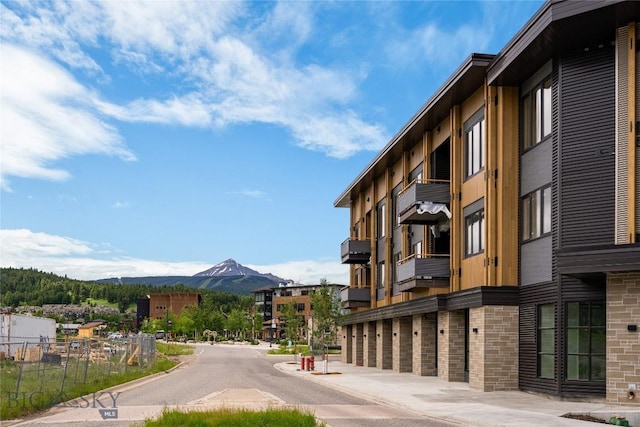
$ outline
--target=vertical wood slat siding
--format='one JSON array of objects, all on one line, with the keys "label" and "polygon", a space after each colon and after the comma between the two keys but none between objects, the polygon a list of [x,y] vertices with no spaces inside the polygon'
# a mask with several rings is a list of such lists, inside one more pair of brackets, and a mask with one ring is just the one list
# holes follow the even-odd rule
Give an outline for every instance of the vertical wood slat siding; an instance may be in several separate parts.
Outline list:
[{"label": "vertical wood slat siding", "polygon": [[[636,170],[635,177],[635,224],[636,242],[639,242],[640,230],[640,152],[640,148],[638,145],[639,132],[637,124],[640,119],[640,54],[636,53],[636,77],[635,79],[636,85],[635,89],[636,93],[635,97],[636,103],[635,107],[636,129],[635,169]],[[636,22],[635,29],[636,27],[636,36],[635,43],[637,48],[639,40],[638,35],[640,23]]]},{"label": "vertical wood slat siding", "polygon": [[625,244],[628,240],[628,200],[627,196],[628,188],[628,142],[627,138],[628,132],[628,44],[628,29],[626,26],[618,29],[616,45],[616,80],[617,85],[616,90],[616,118],[617,122],[616,131],[616,166],[618,170],[616,178],[616,222],[615,227],[616,231],[615,240],[615,244]]},{"label": "vertical wood slat siding", "polygon": [[567,56],[561,60],[561,74],[559,103],[562,114],[559,129],[559,141],[562,151],[559,168],[561,182],[560,195],[561,247],[581,246],[614,243],[615,229],[615,156],[615,65],[613,48],[605,47],[597,50]]}]

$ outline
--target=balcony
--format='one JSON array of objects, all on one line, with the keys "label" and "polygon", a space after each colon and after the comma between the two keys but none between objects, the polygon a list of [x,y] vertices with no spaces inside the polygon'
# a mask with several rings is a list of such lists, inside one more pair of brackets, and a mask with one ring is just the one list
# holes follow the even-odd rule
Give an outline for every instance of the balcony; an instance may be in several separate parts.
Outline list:
[{"label": "balcony", "polygon": [[412,291],[417,288],[442,287],[449,287],[450,269],[450,258],[448,254],[417,254],[400,261],[396,267],[396,276],[399,290],[403,292]]},{"label": "balcony", "polygon": [[371,295],[371,288],[348,288],[341,291],[342,307],[348,309],[360,307],[370,307]]},{"label": "balcony", "polygon": [[[416,180],[399,193],[397,203],[400,224],[417,224],[432,225],[451,216],[445,205],[449,205],[451,200],[450,191],[450,184],[448,180]],[[434,211],[427,205],[433,204],[437,207],[444,207],[445,209]]]},{"label": "balcony", "polygon": [[366,264],[369,262],[371,254],[371,244],[370,240],[366,240],[346,239],[341,245],[341,259],[343,264]]}]

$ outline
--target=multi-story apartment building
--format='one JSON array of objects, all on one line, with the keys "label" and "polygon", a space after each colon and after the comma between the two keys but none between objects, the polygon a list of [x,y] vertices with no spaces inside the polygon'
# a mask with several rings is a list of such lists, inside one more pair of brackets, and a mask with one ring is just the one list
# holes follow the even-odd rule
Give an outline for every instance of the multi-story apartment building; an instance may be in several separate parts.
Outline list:
[{"label": "multi-story apartment building", "polygon": [[343,292],[343,305],[350,310],[342,330],[343,362],[421,375],[435,375],[447,381],[468,381],[472,388],[485,391],[519,389],[559,396],[599,395],[614,403],[640,404],[631,389],[640,385],[640,220],[640,104],[639,3],[628,1],[571,1],[547,2],[497,55],[471,54],[335,201],[335,206],[350,209],[349,237],[341,246],[342,263],[350,264],[350,287]]},{"label": "multi-story apartment building", "polygon": [[173,292],[161,294],[152,294],[148,295],[144,298],[138,299],[137,304],[137,328],[140,328],[145,318],[152,319],[166,319],[169,313],[176,316],[180,316],[184,308],[190,306],[199,306],[201,302],[201,294],[197,292]]},{"label": "multi-story apartment building", "polygon": [[[313,330],[313,307],[311,295],[323,285],[310,285],[296,284],[292,282],[280,283],[278,287],[265,287],[251,291],[254,295],[255,301],[254,306],[256,311],[263,314],[264,320],[262,331],[262,338],[265,340],[270,340],[283,338],[284,328],[284,320],[282,314],[283,308],[288,304],[294,304],[303,326],[301,329],[301,336],[307,339],[309,336],[309,331]],[[341,296],[340,291],[345,285],[327,284],[338,300]]]}]

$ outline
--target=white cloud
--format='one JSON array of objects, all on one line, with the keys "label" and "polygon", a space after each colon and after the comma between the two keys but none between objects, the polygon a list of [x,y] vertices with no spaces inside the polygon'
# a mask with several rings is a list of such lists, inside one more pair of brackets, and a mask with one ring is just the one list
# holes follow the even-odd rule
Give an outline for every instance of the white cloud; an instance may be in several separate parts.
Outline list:
[{"label": "white cloud", "polygon": [[389,41],[386,51],[392,62],[398,66],[422,66],[426,63],[432,66],[438,66],[439,70],[449,72],[472,52],[484,52],[489,44],[491,38],[491,34],[484,25],[464,25],[448,31],[433,22],[427,22],[426,24],[412,31],[403,33]]},{"label": "white cloud", "polygon": [[[94,280],[103,278],[118,277],[165,276],[174,275],[189,276],[210,268],[214,263],[196,262],[174,262],[139,259],[128,257],[117,257],[105,258],[114,252],[108,244],[92,244],[69,237],[34,232],[24,229],[1,229],[0,234],[0,262],[2,267],[33,268],[81,280]],[[322,278],[326,278],[330,283],[348,284],[348,267],[337,262],[308,260],[256,266],[246,266],[262,273],[269,273],[305,284],[318,284]],[[105,246],[109,250],[102,250]]]},{"label": "white cloud", "polygon": [[135,156],[125,147],[117,130],[102,120],[91,108],[89,104],[94,97],[92,93],[76,82],[70,74],[55,64],[25,49],[9,44],[1,44],[2,62],[0,69],[0,81],[2,126],[0,130],[0,170],[0,184],[5,191],[10,189],[6,177],[13,176],[55,180],[63,180],[69,177],[69,172],[52,166],[56,161],[70,156],[88,154],[99,154],[117,156],[125,160],[134,160]]},{"label": "white cloud", "polygon": [[264,199],[268,198],[268,196],[266,192],[259,190],[240,190],[242,191],[228,192],[225,194],[236,194],[258,199]]},{"label": "white cloud", "polygon": [[128,208],[130,207],[130,203],[127,201],[122,201],[124,202],[118,201],[116,201],[112,206],[113,208],[120,209]]},{"label": "white cloud", "polygon": [[[250,11],[243,2],[134,2],[58,2],[49,3],[33,2],[2,4],[3,72],[2,188],[9,190],[8,176],[55,180],[69,178],[69,172],[55,167],[56,161],[69,156],[92,154],[116,155],[126,160],[133,159],[113,122],[107,123],[99,114],[121,121],[177,125],[193,127],[224,126],[257,122],[277,125],[289,130],[297,145],[342,159],[362,150],[378,150],[387,140],[382,126],[369,123],[345,107],[356,98],[359,75],[346,69],[330,68],[311,63],[296,63],[296,56],[313,30],[314,6],[303,3],[277,3]],[[162,81],[163,93],[141,96],[131,91],[129,100],[113,102],[77,83],[81,79],[94,78],[100,89],[111,90],[103,82],[114,82],[107,73],[109,54],[112,61],[128,66],[133,80],[147,73]],[[48,56],[85,75],[75,77],[52,62]],[[308,123],[314,123],[321,128],[311,130]]]}]

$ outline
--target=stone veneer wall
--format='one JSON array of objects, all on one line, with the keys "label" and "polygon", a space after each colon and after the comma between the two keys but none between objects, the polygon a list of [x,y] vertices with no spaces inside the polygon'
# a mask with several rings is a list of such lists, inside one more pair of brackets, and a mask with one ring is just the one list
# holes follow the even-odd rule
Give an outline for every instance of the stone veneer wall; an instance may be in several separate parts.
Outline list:
[{"label": "stone veneer wall", "polygon": [[[640,405],[640,343],[640,272],[629,273],[607,274],[607,303],[606,308],[607,318],[606,341],[607,346],[606,361],[606,401],[611,404]],[[629,399],[629,384],[636,384],[635,399]],[[627,330],[627,325],[636,325],[638,331],[632,332]]]},{"label": "stone veneer wall", "polygon": [[392,364],[392,331],[391,320],[386,319],[376,321],[376,367],[380,369],[392,369],[393,365]]},{"label": "stone veneer wall", "polygon": [[354,325],[352,330],[354,337],[353,356],[355,366],[363,366],[363,323],[359,323]]},{"label": "stone veneer wall", "polygon": [[352,363],[352,356],[353,346],[352,332],[353,328],[352,325],[346,325],[341,327],[340,331],[341,345],[341,363]]},{"label": "stone veneer wall", "polygon": [[412,338],[412,317],[401,317],[399,318],[394,318],[392,322],[393,334],[392,340],[393,346],[392,369],[396,372],[411,372],[412,368],[413,341]]},{"label": "stone veneer wall", "polygon": [[376,326],[375,322],[368,322],[364,324],[363,335],[363,366],[368,367],[376,367]]},{"label": "stone veneer wall", "polygon": [[518,337],[519,308],[515,306],[485,306],[471,309],[469,315],[469,383],[471,388],[483,391],[503,391],[518,390]]},{"label": "stone veneer wall", "polygon": [[443,332],[438,334],[438,377],[446,381],[455,382],[459,382],[464,381],[464,337],[465,333],[464,322],[464,310],[448,312],[438,312],[438,329]]},{"label": "stone veneer wall", "polygon": [[412,372],[417,375],[424,376],[430,376],[437,375],[436,368],[436,327],[437,313],[430,313],[421,315],[414,315],[412,320],[413,326],[413,349]]}]

